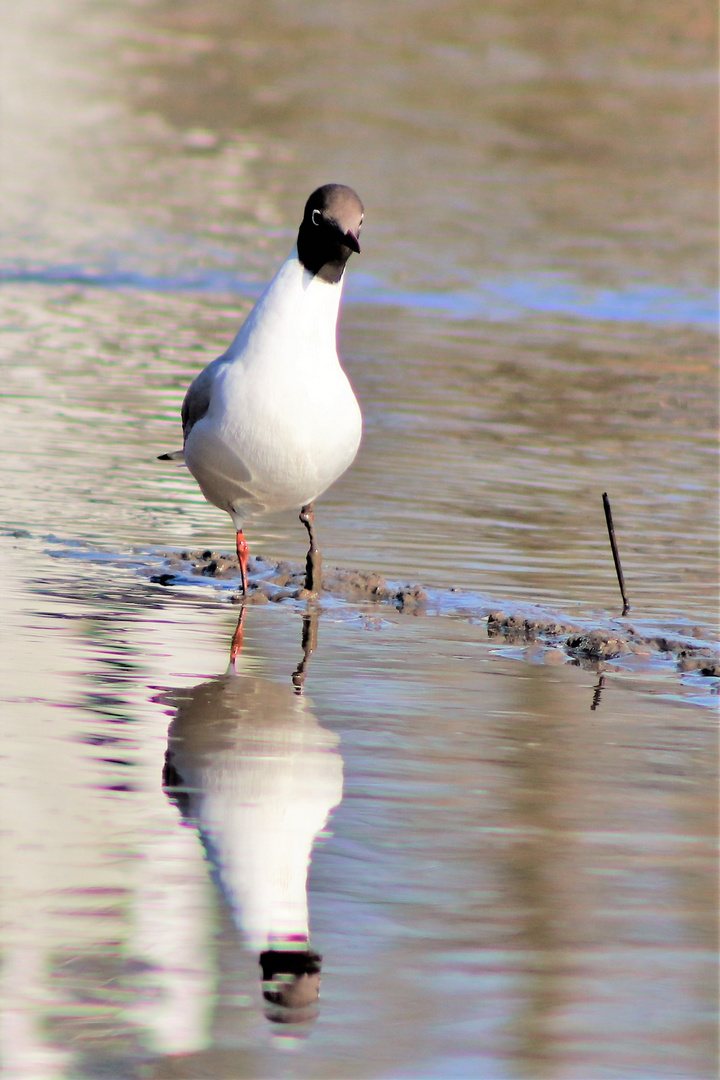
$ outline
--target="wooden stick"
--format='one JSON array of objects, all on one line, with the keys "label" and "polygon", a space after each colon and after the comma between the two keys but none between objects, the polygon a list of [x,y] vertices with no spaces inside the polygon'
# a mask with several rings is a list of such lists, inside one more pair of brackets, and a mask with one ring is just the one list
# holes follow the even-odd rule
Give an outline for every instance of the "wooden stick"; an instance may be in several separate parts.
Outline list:
[{"label": "wooden stick", "polygon": [[630,609],[630,606],[626,595],[624,579],[617,546],[614,529],[611,508],[607,493],[603,493],[602,497],[604,510],[610,542],[615,568],[623,602],[622,616],[624,617]]}]

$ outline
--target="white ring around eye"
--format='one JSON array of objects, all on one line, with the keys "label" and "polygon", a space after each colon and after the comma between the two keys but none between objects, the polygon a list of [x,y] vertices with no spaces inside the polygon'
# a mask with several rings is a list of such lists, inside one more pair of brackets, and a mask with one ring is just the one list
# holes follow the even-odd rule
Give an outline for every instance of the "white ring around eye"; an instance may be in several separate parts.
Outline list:
[{"label": "white ring around eye", "polygon": [[320,209],[316,209],[312,211],[311,218],[312,223],[317,226],[320,224],[320,220],[315,216],[317,215],[322,216]]}]

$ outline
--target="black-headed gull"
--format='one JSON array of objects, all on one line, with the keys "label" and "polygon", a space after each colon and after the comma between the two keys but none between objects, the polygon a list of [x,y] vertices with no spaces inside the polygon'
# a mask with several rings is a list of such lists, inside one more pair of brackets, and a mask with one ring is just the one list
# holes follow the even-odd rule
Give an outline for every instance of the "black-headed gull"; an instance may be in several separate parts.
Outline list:
[{"label": "black-headed gull", "polygon": [[184,450],[160,456],[164,459],[183,459],[208,501],[230,514],[235,527],[243,594],[247,591],[248,545],[243,532],[244,520],[253,514],[301,507],[300,519],[308,530],[310,544],[307,561],[306,588],[314,592],[320,585],[320,556],[315,543],[313,503],[354,461],[363,429],[360,408],[337,354],[336,332],[345,266],[352,252],[360,253],[359,236],[365,210],[357,194],[347,186],[329,183],[316,190],[307,201],[296,245],[248,316],[228,350],[199,373],[188,388],[182,408]]}]

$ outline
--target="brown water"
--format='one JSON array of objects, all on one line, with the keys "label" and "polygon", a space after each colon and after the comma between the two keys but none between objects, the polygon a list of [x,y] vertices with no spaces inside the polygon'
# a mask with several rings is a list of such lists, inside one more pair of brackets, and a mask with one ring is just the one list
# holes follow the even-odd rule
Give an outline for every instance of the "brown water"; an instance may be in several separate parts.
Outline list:
[{"label": "brown water", "polygon": [[[365,414],[365,440],[356,466],[318,504],[318,525],[327,562],[422,584],[451,599],[450,589],[606,626],[623,626],[599,497],[610,492],[635,628],[713,640],[717,619],[717,458],[714,14],[707,5],[446,4],[106,3],[30,1],[3,7],[0,333],[6,629],[3,725],[3,1066],[8,1077],[521,1077],[710,1077],[716,1074],[716,679],[679,671],[660,655],[633,655],[592,669],[573,666],[565,652],[489,639],[485,622],[441,615],[415,618],[369,604],[325,600],[302,697],[290,679],[301,659],[302,604],[249,608],[238,677],[222,676],[237,612],[216,582],[166,589],[148,582],[167,548],[230,547],[230,522],[204,502],[188,475],[154,460],[179,442],[178,406],[191,375],[220,351],[292,242],[304,198],[318,182],[351,182],[367,205],[362,256],[350,264],[340,344]],[[309,845],[319,829],[307,888],[312,946],[323,954],[320,1014],[294,1026],[265,1018],[250,912],[272,910],[289,867],[278,853]],[[304,536],[293,514],[257,522],[248,532],[254,552],[299,560]],[[254,850],[276,853],[275,887],[248,860]],[[183,784],[162,790],[168,746]]]}]

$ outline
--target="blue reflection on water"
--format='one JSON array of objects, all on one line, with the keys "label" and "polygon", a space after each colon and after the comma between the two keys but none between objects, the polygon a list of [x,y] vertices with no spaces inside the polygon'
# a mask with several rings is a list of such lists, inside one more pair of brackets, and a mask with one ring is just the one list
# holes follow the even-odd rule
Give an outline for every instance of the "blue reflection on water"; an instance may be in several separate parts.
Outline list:
[{"label": "blue reflection on water", "polygon": [[565,314],[576,318],[690,325],[715,329],[718,324],[718,297],[711,289],[686,291],[656,284],[631,284],[622,290],[592,288],[571,282],[559,274],[546,274],[523,278],[509,278],[479,283],[473,291],[424,292],[395,290],[368,276],[355,274],[348,287],[348,295],[355,300],[404,306],[462,319],[480,318],[491,319],[519,318],[531,313]]},{"label": "blue reflection on water", "polygon": [[[397,306],[454,319],[477,319],[504,320],[521,318],[533,313],[560,314],[581,319],[684,325],[716,330],[718,324],[718,296],[713,290],[702,288],[686,290],[650,283],[632,283],[620,290],[595,288],[572,282],[561,274],[547,273],[521,278],[505,278],[477,283],[473,289],[428,291],[396,288],[371,275],[355,272],[348,280],[347,295],[353,302]],[[239,294],[251,298],[258,297],[265,285],[223,269],[203,267],[190,272],[160,275],[114,266],[91,268],[73,262],[54,266],[8,265],[0,268],[0,282],[20,282],[54,284],[74,284],[107,289],[132,288],[150,292],[191,292],[211,294]]]}]

